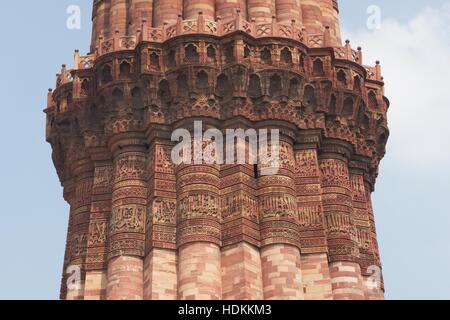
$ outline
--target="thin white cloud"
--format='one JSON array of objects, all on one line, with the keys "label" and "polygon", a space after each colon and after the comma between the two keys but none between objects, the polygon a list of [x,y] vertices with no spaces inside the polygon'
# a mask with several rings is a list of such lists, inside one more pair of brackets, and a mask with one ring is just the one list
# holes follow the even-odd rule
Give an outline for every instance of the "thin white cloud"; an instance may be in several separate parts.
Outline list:
[{"label": "thin white cloud", "polygon": [[417,167],[446,164],[450,163],[450,20],[450,2],[439,8],[427,8],[407,23],[402,24],[393,19],[383,20],[381,29],[376,31],[362,30],[352,33],[346,33],[354,47],[361,45],[364,51],[365,64],[373,64],[375,60],[381,60],[383,73],[386,83],[386,94],[391,102],[391,108],[388,115],[391,134],[388,151],[391,159],[404,165]]}]

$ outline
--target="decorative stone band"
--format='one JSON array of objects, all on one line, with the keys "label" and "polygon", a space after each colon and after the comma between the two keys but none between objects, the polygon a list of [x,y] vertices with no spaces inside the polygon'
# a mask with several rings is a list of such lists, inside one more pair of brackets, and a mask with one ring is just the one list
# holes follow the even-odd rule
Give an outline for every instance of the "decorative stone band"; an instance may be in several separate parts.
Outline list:
[{"label": "decorative stone band", "polygon": [[332,40],[338,43],[340,30],[338,10],[336,1],[330,0],[199,0],[135,0],[131,2],[123,0],[103,0],[94,2],[92,18],[93,23],[92,40],[92,47],[94,48],[100,36],[109,37],[116,29],[125,35],[133,35],[140,31],[140,23],[144,20],[150,27],[157,28],[169,27],[177,23],[177,19],[184,21],[197,20],[199,15],[204,16],[205,21],[218,22],[222,21],[226,22],[239,16],[244,20],[259,25],[269,25],[273,22],[288,23],[295,21],[299,28],[310,33],[322,33],[325,27],[330,28],[333,36]]},{"label": "decorative stone band", "polygon": [[[147,206],[147,161],[145,143],[142,141],[131,139],[130,141],[125,133],[125,139],[120,142],[116,142],[117,149],[114,150],[114,178],[112,200],[112,209],[111,218],[109,226],[109,259],[124,255],[142,257],[145,255],[145,226]],[[131,145],[127,143],[131,141],[138,144]]]},{"label": "decorative stone band", "polygon": [[306,254],[319,253],[328,253],[328,247],[325,226],[325,220],[322,201],[322,191],[320,179],[320,171],[317,152],[317,149],[300,149],[295,151],[296,163],[296,175],[295,177],[299,220],[300,240],[302,253]]},{"label": "decorative stone band", "polygon": [[86,266],[87,270],[102,270],[106,268],[106,260],[108,252],[107,248],[108,230],[108,222],[110,218],[113,175],[113,164],[108,160],[95,162],[95,169],[93,185],[89,231],[87,257]]},{"label": "decorative stone band", "polygon": [[71,264],[72,244],[71,240],[72,236],[72,227],[73,221],[72,204],[74,203],[75,185],[74,180],[72,179],[64,182],[64,198],[67,202],[69,204],[70,208],[67,233],[65,250],[63,267],[61,283],[60,298],[65,300],[68,296],[69,291],[68,286],[68,280],[69,276],[68,269]]},{"label": "decorative stone band", "polygon": [[356,237],[356,229],[353,214],[352,192],[351,189],[348,162],[350,151],[349,145],[339,141],[328,140],[324,142],[323,151],[320,156],[319,161],[321,172],[322,199],[327,229],[330,261],[348,261],[355,262],[359,254]]},{"label": "decorative stone band", "polygon": [[[71,207],[69,226],[68,243],[65,260],[63,282],[62,286],[67,293],[67,299],[72,300],[82,299],[84,293],[84,289],[86,277],[86,265],[88,241],[90,213],[90,207],[92,190],[93,176],[93,168],[89,160],[81,156],[78,161],[74,161],[72,168],[75,177],[74,182],[74,187],[70,203]],[[77,278],[70,282],[68,276],[74,269]]]},{"label": "decorative stone band", "polygon": [[255,169],[253,165],[225,165],[221,167],[221,206],[222,228],[222,243],[224,247],[237,244],[244,241],[258,247],[260,243],[259,220],[259,212],[256,191]]},{"label": "decorative stone band", "polygon": [[218,166],[202,165],[181,165],[176,169],[178,193],[178,209],[179,213],[178,232],[178,247],[182,246],[188,243],[199,242],[209,242],[221,246],[221,228],[220,205],[220,172]]},{"label": "decorative stone band", "polygon": [[[148,183],[148,206],[146,226],[146,233],[147,237],[146,246],[147,255],[153,248],[167,249],[176,250],[177,203],[176,182],[175,169],[171,159],[171,152],[172,144],[168,138],[160,139],[162,138],[154,139],[150,137],[148,140],[149,150],[149,159],[148,170],[149,174]],[[165,130],[159,127],[160,132],[159,135]]]},{"label": "decorative stone band", "polygon": [[[257,185],[258,189],[258,199],[261,225],[261,246],[272,244],[289,244],[300,248],[298,228],[298,212],[297,207],[294,174],[295,161],[293,148],[292,133],[286,130],[280,137],[279,146],[279,167],[276,174],[272,175],[263,175],[259,177]],[[271,166],[263,163],[259,165],[261,172]],[[267,143],[269,150],[273,149],[271,143]],[[263,153],[266,150],[258,150]]]},{"label": "decorative stone band", "polygon": [[[235,63],[250,62],[261,66],[294,69],[300,72],[313,72],[313,76],[325,72],[324,66],[316,66],[319,62],[324,63],[324,57],[314,60],[314,66],[309,66],[308,60],[304,58],[307,50],[300,42],[293,42],[286,46],[281,47],[269,45],[263,47],[264,39],[260,39],[262,44],[255,47],[249,46],[247,41],[252,41],[251,36],[247,34],[250,39],[244,40],[236,40],[234,44],[231,39],[223,39],[224,45],[219,45],[210,39],[205,43],[203,39],[196,47],[189,34],[186,37],[191,39],[182,47],[162,40],[164,47],[154,42],[145,42],[146,49],[137,53],[141,56],[143,70],[159,72],[163,71],[168,72],[176,67],[194,63],[208,64],[215,67]],[[128,52],[138,50],[137,42],[133,40],[133,46],[124,44],[129,42],[123,39],[118,41],[123,44],[118,46],[115,50],[108,50],[100,54],[99,52],[84,56],[80,55],[78,51],[75,52],[74,67],[71,71],[64,64],[57,75],[56,84],[57,91],[62,91],[61,94],[70,94],[73,99],[82,99],[89,95],[89,83],[85,80],[96,66],[96,62],[107,53],[109,54],[115,52],[119,54],[124,51]],[[364,68],[367,78],[378,83],[382,83],[381,67],[378,61],[375,66],[363,66],[363,58],[362,49],[353,50],[348,40],[343,47],[332,47],[332,55],[337,61],[341,60],[351,62]],[[107,84],[119,76],[119,66],[108,64],[109,70],[100,70],[102,81],[101,85]],[[321,38],[312,38],[308,48],[324,47]],[[56,97],[51,89],[48,94],[47,108],[55,106]],[[58,109],[62,112],[68,108],[67,101],[60,101]],[[208,35],[195,32],[196,36],[203,37]],[[223,54],[218,55],[219,47],[223,47]],[[126,61],[131,69],[130,61],[124,58],[120,61]],[[134,68],[136,72],[141,69],[136,65]],[[327,50],[326,54],[331,55]],[[264,54],[268,55],[267,60]]]}]

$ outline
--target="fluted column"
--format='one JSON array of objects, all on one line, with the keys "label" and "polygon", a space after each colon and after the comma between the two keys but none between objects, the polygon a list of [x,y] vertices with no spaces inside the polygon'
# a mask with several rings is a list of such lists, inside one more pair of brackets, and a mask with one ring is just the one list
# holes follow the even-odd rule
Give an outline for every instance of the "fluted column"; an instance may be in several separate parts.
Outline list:
[{"label": "fluted column", "polygon": [[322,14],[322,23],[324,27],[329,27],[330,31],[331,41],[333,46],[342,46],[341,39],[339,13],[338,2],[335,0],[318,0],[321,6]]},{"label": "fluted column", "polygon": [[227,20],[234,19],[236,16],[237,11],[240,10],[241,14],[241,16],[245,19],[247,19],[247,0],[216,0],[215,4],[216,6],[216,17],[220,17],[222,20],[227,21]]},{"label": "fluted column", "polygon": [[141,28],[142,22],[145,18],[147,25],[152,26],[153,16],[153,0],[130,0],[129,13],[129,25],[130,23],[129,31],[130,35],[134,35],[138,32],[136,31]]},{"label": "fluted column", "polygon": [[72,169],[75,177],[75,190],[74,199],[71,205],[71,224],[70,229],[71,237],[70,244],[71,250],[69,266],[79,268],[81,278],[79,283],[74,286],[72,290],[69,289],[67,293],[67,300],[84,300],[84,291],[86,276],[86,267],[87,245],[89,228],[90,210],[93,179],[93,166],[89,159],[83,158],[75,162]]},{"label": "fluted column", "polygon": [[[177,177],[178,205],[179,210],[178,233],[179,262],[178,267],[178,298],[182,300],[222,300],[221,257],[221,226],[219,205],[220,199],[220,169],[218,165],[198,164],[187,165],[183,164],[177,167],[176,172]],[[207,143],[193,143],[193,155],[202,155]],[[201,161],[197,163],[205,163]]]},{"label": "fluted column", "polygon": [[276,14],[275,4],[275,0],[247,0],[248,15],[249,21],[254,19],[256,24],[267,24],[271,23],[273,18]]},{"label": "fluted column", "polygon": [[316,0],[302,0],[301,3],[302,16],[303,26],[305,27],[308,34],[318,34],[322,35],[324,32],[324,28],[322,22],[323,19],[320,2]]},{"label": "fluted column", "polygon": [[364,278],[367,290],[366,291],[366,298],[372,300],[384,300],[384,282],[381,261],[378,244],[375,220],[371,196],[373,188],[373,183],[372,178],[365,174],[365,183],[364,183],[366,195],[366,201],[369,218],[370,232],[371,242],[370,240],[371,248],[370,246],[371,261],[372,261],[370,270],[366,270],[366,275]]},{"label": "fluted column", "polygon": [[111,0],[110,17],[111,33],[114,34],[117,30],[121,36],[127,35],[128,26],[129,20],[129,12],[126,0]]},{"label": "fluted column", "polygon": [[111,34],[110,29],[111,28],[110,24],[110,10],[111,0],[97,0],[94,1],[92,17],[92,29],[91,48],[91,52],[94,52],[96,47],[98,44],[99,37],[102,36],[107,39]]},{"label": "fluted column", "polygon": [[165,0],[154,0],[153,21],[153,27],[162,27],[164,23],[171,25],[176,23],[179,15],[183,15],[183,0],[173,0],[169,1]]},{"label": "fluted column", "polygon": [[[234,148],[235,164],[221,165],[221,204],[223,244],[222,253],[222,266],[223,300],[259,300],[263,299],[262,281],[261,260],[258,246],[260,238],[258,208],[256,193],[256,181],[254,165],[247,159],[244,164],[238,161],[239,154],[249,158],[251,148],[248,141],[240,138],[234,140]],[[232,126],[238,128],[239,124]]]},{"label": "fluted column", "polygon": [[330,264],[330,272],[334,299],[338,300],[345,299],[364,299],[360,266],[357,262],[357,258],[359,253],[356,241],[356,230],[353,218],[353,212],[352,193],[350,183],[348,160],[351,149],[344,142],[330,140],[324,142],[323,151],[320,155],[319,161],[321,173],[324,212],[327,226]]},{"label": "fluted column", "polygon": [[279,147],[280,167],[277,173],[273,175],[261,176],[258,182],[259,205],[261,224],[261,256],[262,266],[264,299],[273,300],[298,300],[304,298],[302,283],[300,248],[298,229],[298,218],[294,177],[294,162],[293,139],[288,136],[282,136]]},{"label": "fluted column", "polygon": [[[113,166],[110,160],[97,160],[94,164],[94,178],[93,185],[89,231],[87,255],[86,267],[87,271],[84,298],[87,300],[104,300],[106,297],[107,271],[107,256],[108,252],[107,241],[107,236],[108,222],[110,218],[111,210],[111,201],[113,170]],[[109,157],[107,154],[105,158]]]},{"label": "fluted column", "polygon": [[[68,284],[69,273],[68,273],[71,262],[72,249],[71,246],[72,236],[73,214],[73,210],[75,195],[75,186],[74,179],[70,179],[63,183],[64,187],[64,197],[65,201],[69,204],[70,209],[68,221],[68,225],[65,250],[63,268],[61,284],[60,297],[61,300],[67,300],[69,291]],[[74,295],[72,292],[70,296]],[[76,295],[80,294],[75,294]]]},{"label": "fluted column", "polygon": [[214,21],[215,17],[215,0],[184,0],[183,3],[184,19],[196,19],[201,11],[205,18]]},{"label": "fluted column", "polygon": [[[364,182],[364,172],[366,171],[367,165],[364,161],[358,159],[350,161],[350,180],[352,192],[353,204],[353,218],[356,230],[356,237],[359,253],[357,260],[360,266],[363,280],[364,280],[370,271],[370,267],[372,264],[372,256],[370,252],[371,246],[370,225]],[[366,281],[363,281],[363,287],[365,294],[368,289],[366,285]]]},{"label": "fluted column", "polygon": [[325,222],[322,201],[322,193],[320,181],[320,172],[317,151],[320,134],[302,134],[298,139],[299,144],[296,145],[295,156],[296,161],[295,172],[295,177],[297,196],[297,202],[299,217],[299,224],[302,259],[302,277],[306,300],[317,300],[332,299],[332,292],[328,261],[328,249]]},{"label": "fluted column", "polygon": [[145,140],[141,137],[130,133],[116,136],[111,144],[114,157],[114,178],[112,202],[112,213],[109,228],[109,253],[107,299],[112,300],[138,300],[143,299],[143,260],[144,252],[146,211],[147,207],[146,154]]},{"label": "fluted column", "polygon": [[300,2],[302,0],[276,0],[276,13],[277,21],[284,24],[288,23],[290,24],[293,20],[300,24],[302,20],[302,15]]},{"label": "fluted column", "polygon": [[146,226],[146,256],[144,264],[144,299],[149,300],[176,300],[178,295],[177,288],[177,284],[178,280],[177,276],[176,213],[177,206],[176,195],[176,180],[173,163],[171,159],[171,153],[172,143],[170,140],[170,129],[162,126],[153,125],[153,129],[147,134],[147,142],[149,146],[149,158],[148,171],[149,175],[148,184],[148,214]]}]

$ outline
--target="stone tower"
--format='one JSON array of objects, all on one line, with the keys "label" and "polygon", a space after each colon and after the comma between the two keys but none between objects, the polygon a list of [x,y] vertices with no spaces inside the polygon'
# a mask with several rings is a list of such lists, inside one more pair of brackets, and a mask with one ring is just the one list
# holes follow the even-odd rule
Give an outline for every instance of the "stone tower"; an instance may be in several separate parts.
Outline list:
[{"label": "stone tower", "polygon": [[[364,66],[362,49],[353,50],[349,41],[341,43],[338,3],[334,0],[94,0],[91,52],[83,56],[76,50],[73,69],[62,68],[54,91],[49,91],[47,109],[47,139],[53,149],[53,160],[64,190],[64,198],[71,205],[61,295],[61,299],[383,299],[384,292],[371,197],[389,134],[386,117],[389,101],[385,98],[379,62],[374,66]],[[193,131],[194,120],[202,120],[204,128],[279,129],[281,166],[276,176],[259,175],[259,164],[175,164],[171,161],[172,131],[181,128]],[[73,275],[79,275],[80,282],[70,282]]]}]

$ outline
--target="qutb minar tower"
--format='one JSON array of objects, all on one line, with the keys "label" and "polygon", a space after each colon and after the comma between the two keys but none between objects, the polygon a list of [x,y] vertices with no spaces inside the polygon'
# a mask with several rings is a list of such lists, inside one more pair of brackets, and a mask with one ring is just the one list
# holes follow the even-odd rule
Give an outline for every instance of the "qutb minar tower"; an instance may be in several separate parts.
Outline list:
[{"label": "qutb minar tower", "polygon": [[[94,0],[93,5],[93,28],[90,54],[82,55],[76,50],[73,70],[63,66],[54,91],[50,90],[47,109],[47,139],[53,149],[53,160],[64,190],[64,199],[71,204],[61,294],[62,299],[382,299],[384,291],[371,196],[389,134],[386,117],[389,102],[384,96],[384,86],[379,64],[365,66],[361,48],[352,49],[349,41],[341,42],[338,2],[330,0]],[[176,143],[170,138],[176,129],[193,130],[196,121],[201,121],[204,129],[280,129],[280,167],[275,175],[261,175],[262,164],[174,163],[170,155]],[[72,284],[73,270],[78,270],[79,279]],[[240,147],[248,148],[246,139]]]}]

